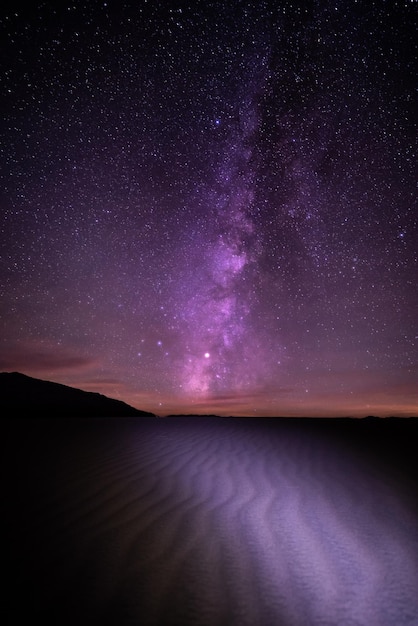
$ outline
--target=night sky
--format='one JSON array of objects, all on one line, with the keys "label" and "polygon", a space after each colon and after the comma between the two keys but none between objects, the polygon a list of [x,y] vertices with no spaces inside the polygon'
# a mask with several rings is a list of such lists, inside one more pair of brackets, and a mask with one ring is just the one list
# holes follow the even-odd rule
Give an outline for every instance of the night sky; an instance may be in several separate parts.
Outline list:
[{"label": "night sky", "polygon": [[257,1],[108,2],[55,2],[7,3],[1,14],[2,101],[1,160],[0,370],[16,371],[108,395],[161,415],[181,412],[256,415],[418,415],[418,230],[416,138],[417,1]]}]

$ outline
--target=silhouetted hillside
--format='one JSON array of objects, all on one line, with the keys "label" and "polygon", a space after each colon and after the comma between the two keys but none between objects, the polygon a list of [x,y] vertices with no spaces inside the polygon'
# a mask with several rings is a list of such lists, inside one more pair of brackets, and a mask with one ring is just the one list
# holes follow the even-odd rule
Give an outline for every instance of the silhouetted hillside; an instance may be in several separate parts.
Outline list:
[{"label": "silhouetted hillside", "polygon": [[60,384],[30,377],[16,372],[10,373],[2,372],[0,376],[0,408],[3,415],[12,417],[18,414],[28,417],[34,416],[39,417],[154,417],[153,414],[138,410],[121,401],[109,398],[101,394],[84,391]]}]

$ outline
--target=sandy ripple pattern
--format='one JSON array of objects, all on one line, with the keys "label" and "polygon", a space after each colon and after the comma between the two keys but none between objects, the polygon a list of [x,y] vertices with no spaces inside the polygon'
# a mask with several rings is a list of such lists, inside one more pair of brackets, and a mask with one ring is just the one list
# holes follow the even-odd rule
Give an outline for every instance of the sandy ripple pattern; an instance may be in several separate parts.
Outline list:
[{"label": "sandy ripple pattern", "polygon": [[57,429],[47,434],[22,427],[13,437],[13,457],[8,463],[12,480],[11,516],[15,594],[11,597],[7,624],[16,625],[39,621],[44,624],[171,626],[418,626],[418,535],[417,512],[412,495],[399,480],[342,442],[311,429],[248,419],[178,418],[126,422],[123,426]]}]

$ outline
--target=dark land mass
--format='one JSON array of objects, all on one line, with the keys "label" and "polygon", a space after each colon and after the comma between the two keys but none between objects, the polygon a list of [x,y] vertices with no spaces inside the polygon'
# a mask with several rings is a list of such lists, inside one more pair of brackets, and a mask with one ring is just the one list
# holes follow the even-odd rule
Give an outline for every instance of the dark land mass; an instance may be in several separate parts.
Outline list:
[{"label": "dark land mass", "polygon": [[[417,506],[417,419],[281,419],[273,418],[199,419],[180,417],[173,419],[108,418],[104,419],[14,419],[2,442],[6,489],[6,543],[11,562],[7,562],[6,624],[17,626],[38,621],[44,625],[145,626],[192,626],[298,624],[347,623],[394,625],[417,623],[418,611],[414,594],[406,591],[416,588]],[[320,590],[329,573],[338,583],[335,605]],[[375,575],[376,564],[380,567],[377,592],[357,580],[361,565],[363,579]],[[375,613],[358,618],[357,598],[368,592],[367,605]],[[323,554],[325,574],[317,572],[317,552]]]},{"label": "dark land mass", "polygon": [[418,480],[418,456],[416,452],[418,445],[418,417],[390,417],[382,418],[370,415],[363,418],[345,417],[288,417],[284,416],[270,417],[243,417],[194,414],[178,415],[173,414],[162,418],[158,421],[167,420],[171,422],[182,424],[196,420],[197,424],[216,418],[220,420],[233,421],[256,428],[261,428],[266,432],[288,431],[304,433],[305,436],[320,436],[352,450],[354,454],[365,455],[371,459],[379,466],[393,469],[395,473],[403,473],[407,479]]},{"label": "dark land mass", "polygon": [[[418,619],[416,549],[418,544],[417,473],[418,419],[280,418],[222,418],[177,416],[173,419],[138,419],[134,416],[99,419],[36,419],[31,408],[28,418],[13,418],[2,440],[5,483],[6,554],[6,623],[15,626],[36,622],[53,626],[129,626],[133,624],[172,626],[268,625],[371,624],[394,626],[415,624]],[[0,376],[4,404],[6,380],[15,381],[15,391],[33,383],[20,375]],[[323,595],[322,586],[329,578],[335,583],[335,597]],[[368,613],[359,617],[358,603],[365,593]],[[379,566],[376,588],[363,582],[376,575]],[[57,384],[57,402],[66,388]],[[319,553],[323,570],[317,572]]]},{"label": "dark land mass", "polygon": [[98,393],[88,392],[57,383],[38,379],[16,372],[2,372],[0,376],[0,408],[3,415],[12,418],[18,415],[29,417],[55,418],[60,417],[154,417],[154,415],[134,408],[121,401],[107,397]]},{"label": "dark land mass", "polygon": [[[1,373],[0,378],[0,410],[9,418],[2,439],[2,457],[5,480],[6,624],[16,626],[36,621],[48,626],[128,626],[141,623],[145,626],[296,625],[331,623],[392,626],[416,624],[418,605],[414,591],[418,582],[417,550],[418,418],[266,418],[258,417],[221,419],[217,416],[180,415],[157,419],[136,419],[150,415],[116,400],[16,373]],[[328,579],[337,581],[334,596],[324,597],[322,587]],[[358,605],[366,592],[367,602],[360,620]],[[375,577],[376,589],[359,580],[359,570],[364,580]],[[317,570],[320,553],[322,571]]]}]

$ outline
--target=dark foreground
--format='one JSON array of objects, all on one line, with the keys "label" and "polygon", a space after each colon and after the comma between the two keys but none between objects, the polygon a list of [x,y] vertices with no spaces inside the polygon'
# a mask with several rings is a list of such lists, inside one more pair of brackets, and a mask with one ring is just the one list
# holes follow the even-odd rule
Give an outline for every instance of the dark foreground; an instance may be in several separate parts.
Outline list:
[{"label": "dark foreground", "polygon": [[418,430],[416,420],[355,421],[350,420],[177,419],[168,420],[14,420],[3,438],[4,479],[7,487],[5,515],[9,526],[5,544],[11,560],[5,566],[7,626],[35,623],[60,625],[275,626],[416,626],[418,622],[418,522],[415,448]]}]

